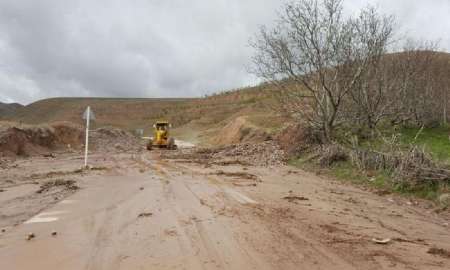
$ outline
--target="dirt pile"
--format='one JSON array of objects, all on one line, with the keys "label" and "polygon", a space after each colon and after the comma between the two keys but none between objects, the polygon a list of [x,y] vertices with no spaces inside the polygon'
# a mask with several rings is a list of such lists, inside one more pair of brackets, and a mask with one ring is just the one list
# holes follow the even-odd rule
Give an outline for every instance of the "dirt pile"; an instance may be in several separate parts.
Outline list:
[{"label": "dirt pile", "polygon": [[83,127],[69,122],[56,122],[51,124],[51,126],[54,130],[55,138],[56,136],[56,143],[59,144],[69,146],[67,147],[77,148],[81,147],[84,142],[85,138],[85,133]]},{"label": "dirt pile", "polygon": [[42,155],[60,149],[64,149],[68,147],[78,147],[82,144],[83,132],[81,128],[75,125],[68,123],[57,123],[54,125],[32,126],[3,126],[0,130],[0,156],[7,157],[25,156]]},{"label": "dirt pile", "polygon": [[[64,151],[70,149],[80,150],[84,146],[85,134],[84,127],[67,122],[56,122],[49,125],[32,126],[30,125],[18,125],[11,123],[0,125],[0,161],[5,158],[24,157],[42,155],[48,155],[53,152],[58,151]],[[120,151],[125,151],[129,150],[136,151],[141,148],[141,141],[128,132],[120,129],[108,127],[90,131],[90,144],[93,150],[104,150],[109,151],[113,150]]]},{"label": "dirt pile", "polygon": [[140,139],[139,139],[129,132],[119,129],[112,127],[103,127],[90,132],[90,144],[94,150],[101,151],[137,151],[142,149],[142,143]]},{"label": "dirt pile", "polygon": [[242,116],[235,119],[222,128],[218,134],[213,140],[213,144],[218,145],[226,145],[242,143],[247,142],[262,142],[270,139],[270,135],[263,130],[253,125],[248,121],[246,117]]}]

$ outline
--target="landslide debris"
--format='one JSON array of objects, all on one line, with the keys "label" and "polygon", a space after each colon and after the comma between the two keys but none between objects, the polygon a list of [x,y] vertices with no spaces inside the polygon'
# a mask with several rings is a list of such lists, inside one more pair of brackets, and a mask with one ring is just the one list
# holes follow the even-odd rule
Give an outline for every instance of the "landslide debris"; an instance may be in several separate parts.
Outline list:
[{"label": "landslide debris", "polygon": [[53,188],[57,187],[61,187],[64,189],[62,190],[71,191],[75,191],[79,189],[80,188],[76,185],[76,181],[72,180],[68,180],[56,179],[58,180],[50,181],[45,183],[40,186],[39,190],[36,191],[36,193],[43,193],[47,192]]},{"label": "landslide debris", "polygon": [[97,129],[90,132],[90,141],[92,144],[94,150],[103,151],[132,151],[136,152],[142,149],[141,141],[131,133],[127,131],[112,127],[104,127]]},{"label": "landslide debris", "polygon": [[253,143],[244,143],[226,146],[211,148],[202,148],[198,149],[194,148],[188,149],[180,149],[176,151],[166,151],[160,154],[162,158],[180,160],[186,162],[193,162],[208,165],[218,165],[223,166],[239,164],[258,166],[276,166],[285,164],[286,156],[284,152],[275,141],[263,141],[265,142]]}]

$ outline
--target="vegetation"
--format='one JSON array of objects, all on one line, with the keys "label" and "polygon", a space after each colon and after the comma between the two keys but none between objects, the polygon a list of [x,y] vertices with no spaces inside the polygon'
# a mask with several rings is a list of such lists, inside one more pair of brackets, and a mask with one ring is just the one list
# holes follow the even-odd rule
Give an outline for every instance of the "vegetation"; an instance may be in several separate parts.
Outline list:
[{"label": "vegetation", "polygon": [[435,159],[446,164],[450,165],[450,128],[446,125],[434,128],[426,128],[422,129],[418,128],[403,128],[401,131],[401,135],[402,143],[406,145],[410,144],[414,144],[419,145],[424,147],[426,151],[430,153]]},{"label": "vegetation", "polygon": [[[435,52],[436,45],[431,42],[420,43],[408,40],[401,45],[394,43],[394,17],[381,14],[373,7],[362,9],[356,17],[344,16],[342,0],[298,0],[285,5],[281,11],[277,26],[271,29],[262,27],[251,45],[255,48],[254,73],[279,87],[278,96],[283,108],[301,123],[304,128],[314,130],[308,133],[320,138],[319,144],[311,146],[316,156],[315,161],[323,167],[328,167],[337,178],[357,178],[372,185],[400,192],[414,193],[429,198],[447,190],[450,183],[450,150],[449,131],[447,127],[450,81],[450,57],[446,54]],[[364,175],[372,175],[369,179]]]}]

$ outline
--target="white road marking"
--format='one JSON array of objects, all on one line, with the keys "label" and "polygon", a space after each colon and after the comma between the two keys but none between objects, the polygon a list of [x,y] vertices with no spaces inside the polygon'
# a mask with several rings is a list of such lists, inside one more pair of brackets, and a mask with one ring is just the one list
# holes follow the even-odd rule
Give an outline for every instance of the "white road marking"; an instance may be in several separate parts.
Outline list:
[{"label": "white road marking", "polygon": [[52,211],[50,212],[43,212],[33,217],[25,222],[25,224],[36,223],[41,223],[57,221],[60,218],[56,216],[63,214],[68,212],[66,211]]},{"label": "white road marking", "polygon": [[243,194],[234,190],[230,188],[226,188],[225,190],[228,194],[239,202],[245,204],[257,204],[257,202]]}]

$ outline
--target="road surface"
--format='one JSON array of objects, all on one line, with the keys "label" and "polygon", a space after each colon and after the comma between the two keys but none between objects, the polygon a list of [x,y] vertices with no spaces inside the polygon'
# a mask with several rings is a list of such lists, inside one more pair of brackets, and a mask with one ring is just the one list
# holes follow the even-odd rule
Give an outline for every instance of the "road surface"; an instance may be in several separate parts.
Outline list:
[{"label": "road surface", "polygon": [[[81,189],[69,196],[34,212],[22,222],[8,225],[8,220],[15,220],[11,215],[3,215],[5,231],[0,236],[0,269],[40,270],[57,269],[108,269],[328,269],[450,269],[450,259],[443,253],[429,254],[431,248],[450,250],[450,232],[447,219],[422,205],[406,199],[390,195],[379,195],[295,169],[281,166],[268,168],[238,165],[228,166],[212,166],[163,160],[155,153],[96,156],[92,159],[99,172],[68,176],[76,179]],[[26,171],[44,167],[71,169],[74,158],[68,157],[57,161],[44,159],[20,164],[18,170]],[[22,198],[27,198],[27,192],[34,191],[29,182],[9,188]],[[1,196],[8,210],[14,209],[11,194],[6,192]],[[374,243],[372,238],[391,239],[386,245]],[[36,235],[32,240],[25,240],[29,233]],[[29,203],[26,208],[34,209]]]}]

